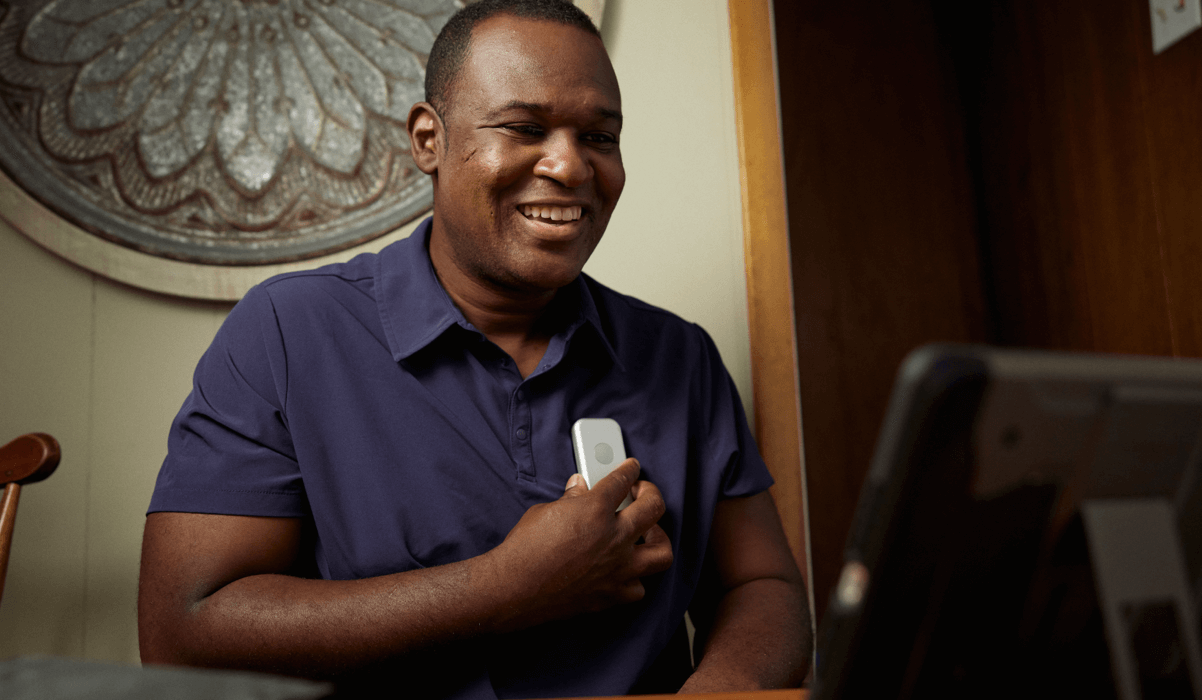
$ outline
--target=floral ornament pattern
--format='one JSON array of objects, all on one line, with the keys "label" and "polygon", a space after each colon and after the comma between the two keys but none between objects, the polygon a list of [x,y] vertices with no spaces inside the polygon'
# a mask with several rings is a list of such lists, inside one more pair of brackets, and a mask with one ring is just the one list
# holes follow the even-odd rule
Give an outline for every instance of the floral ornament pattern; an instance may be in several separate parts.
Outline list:
[{"label": "floral ornament pattern", "polygon": [[301,259],[356,245],[393,229],[430,207],[430,184],[410,160],[405,122],[410,105],[422,98],[425,60],[438,30],[463,3],[453,0],[37,0],[8,4],[0,26],[0,164],[13,179],[56,212],[97,235],[154,255],[213,264],[259,264]]}]

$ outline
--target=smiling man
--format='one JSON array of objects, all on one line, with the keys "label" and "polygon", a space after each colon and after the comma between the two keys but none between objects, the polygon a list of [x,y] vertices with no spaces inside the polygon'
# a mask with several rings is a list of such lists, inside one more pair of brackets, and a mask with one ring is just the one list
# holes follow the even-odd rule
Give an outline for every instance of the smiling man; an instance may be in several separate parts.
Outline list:
[{"label": "smiling man", "polygon": [[[737,394],[708,335],[693,324],[608,289],[580,272],[602,235],[623,188],[621,93],[600,37],[586,15],[557,0],[485,0],[459,13],[442,31],[428,61],[427,100],[412,107],[408,124],[414,161],[434,182],[434,213],[410,238],[347,263],[271,279],[250,292],[231,314],[197,368],[194,388],[175,422],[146,523],[139,604],[143,661],[251,669],[338,680],[353,694],[402,693],[425,697],[529,697],[742,689],[796,685],[804,674],[810,647],[806,597],[767,489],[771,482],[747,428]],[[569,428],[577,418],[616,418],[632,458],[589,490],[575,473]],[[691,663],[683,622],[687,610],[697,624],[696,664]]]}]

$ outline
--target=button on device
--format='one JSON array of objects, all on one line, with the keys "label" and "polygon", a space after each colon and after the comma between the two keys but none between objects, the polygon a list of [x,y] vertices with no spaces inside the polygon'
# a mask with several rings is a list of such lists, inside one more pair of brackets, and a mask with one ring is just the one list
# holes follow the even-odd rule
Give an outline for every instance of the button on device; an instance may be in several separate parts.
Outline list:
[{"label": "button on device", "polygon": [[612,447],[607,443],[602,442],[595,445],[595,456],[598,462],[606,466],[614,461],[614,452]]}]

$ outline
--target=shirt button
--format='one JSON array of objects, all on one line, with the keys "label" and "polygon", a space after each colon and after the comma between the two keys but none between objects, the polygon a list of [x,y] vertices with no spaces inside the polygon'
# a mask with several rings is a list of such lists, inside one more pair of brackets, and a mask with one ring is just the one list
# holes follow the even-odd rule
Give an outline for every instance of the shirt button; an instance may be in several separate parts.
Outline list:
[{"label": "shirt button", "polygon": [[520,401],[525,399],[525,394],[523,390],[519,389],[516,393],[516,398]]},{"label": "shirt button", "polygon": [[527,435],[527,432],[525,428],[518,428],[516,432],[516,436],[521,440],[525,439]]}]

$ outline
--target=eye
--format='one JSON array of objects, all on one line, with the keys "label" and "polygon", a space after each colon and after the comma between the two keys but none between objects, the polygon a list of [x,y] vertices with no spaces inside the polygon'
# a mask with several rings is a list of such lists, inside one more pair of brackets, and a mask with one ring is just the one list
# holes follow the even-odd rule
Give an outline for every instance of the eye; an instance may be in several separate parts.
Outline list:
[{"label": "eye", "polygon": [[617,145],[618,141],[616,135],[606,132],[591,132],[583,135],[582,139],[595,145],[605,146]]},{"label": "eye", "polygon": [[526,123],[520,123],[516,124],[506,124],[501,126],[502,129],[521,135],[521,136],[534,137],[542,136],[544,132],[543,128],[539,125]]}]

